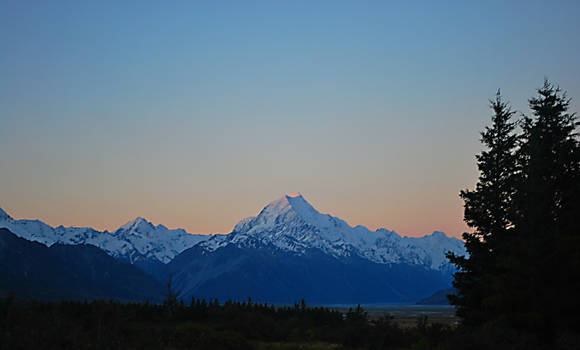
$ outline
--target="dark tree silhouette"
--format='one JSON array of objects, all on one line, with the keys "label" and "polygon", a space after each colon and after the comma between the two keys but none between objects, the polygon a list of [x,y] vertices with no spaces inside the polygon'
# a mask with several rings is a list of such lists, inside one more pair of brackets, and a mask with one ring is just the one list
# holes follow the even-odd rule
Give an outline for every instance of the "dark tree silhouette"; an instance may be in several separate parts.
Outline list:
[{"label": "dark tree silhouette", "polygon": [[533,113],[532,117],[524,117],[522,126],[523,132],[521,146],[517,152],[521,170],[520,184],[515,203],[517,211],[513,241],[510,245],[511,257],[503,280],[518,292],[505,296],[503,305],[514,311],[505,315],[510,326],[541,334],[551,339],[558,330],[579,330],[578,323],[579,268],[578,257],[580,230],[577,219],[580,209],[579,203],[580,169],[580,152],[575,115],[567,113],[570,101],[559,88],[545,80],[536,97],[529,100],[529,105]]},{"label": "dark tree silhouette", "polygon": [[169,274],[167,284],[167,290],[163,304],[166,309],[169,316],[172,317],[180,303],[179,297],[181,293],[181,290],[175,290],[173,286],[173,278],[172,274]]},{"label": "dark tree silhouette", "polygon": [[579,125],[574,114],[567,113],[571,100],[557,87],[546,80],[536,96],[528,101],[533,116],[525,116],[521,122],[521,136],[514,133],[517,124],[509,120],[513,114],[508,105],[501,101],[499,92],[492,104],[495,114],[492,119],[492,125],[482,133],[482,142],[488,148],[477,157],[480,176],[475,190],[460,191],[465,203],[465,221],[475,232],[463,234],[468,255],[464,257],[448,254],[449,259],[460,269],[455,275],[454,285],[458,294],[450,297],[464,326],[473,330],[493,330],[499,339],[510,339],[506,344],[541,344],[544,348],[580,345],[578,316],[580,312],[580,227],[576,221],[580,211],[580,146],[577,130]]},{"label": "dark tree silhouette", "polygon": [[514,132],[517,124],[511,120],[514,113],[507,103],[503,101],[499,90],[489,106],[493,109],[492,126],[485,129],[481,134],[481,141],[488,148],[476,157],[480,174],[475,190],[462,190],[460,196],[464,201],[464,217],[467,224],[475,229],[473,233],[464,233],[463,236],[469,257],[457,256],[451,253],[447,257],[460,269],[455,275],[453,284],[457,291],[456,295],[450,295],[451,304],[456,305],[457,314],[462,318],[465,325],[480,326],[494,311],[495,307],[491,291],[495,284],[494,278],[500,268],[497,262],[497,255],[501,253],[503,248],[501,242],[507,236],[513,221],[512,204],[515,188],[517,169],[515,149],[517,145],[517,137]]}]

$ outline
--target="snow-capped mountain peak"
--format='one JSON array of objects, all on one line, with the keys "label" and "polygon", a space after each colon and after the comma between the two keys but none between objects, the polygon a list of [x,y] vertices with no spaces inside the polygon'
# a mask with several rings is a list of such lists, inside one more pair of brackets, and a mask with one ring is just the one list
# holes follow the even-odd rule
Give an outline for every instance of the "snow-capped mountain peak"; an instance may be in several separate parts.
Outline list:
[{"label": "snow-capped mountain peak", "polygon": [[120,226],[118,230],[135,230],[141,228],[154,228],[153,224],[142,217],[138,217],[125,223],[124,225]]},{"label": "snow-capped mountain peak", "polygon": [[301,216],[306,216],[320,214],[309,204],[300,193],[292,195],[286,195],[278,199],[271,202],[265,206],[260,215],[267,214],[271,216],[274,215],[280,214],[288,210],[293,210],[297,214]]},{"label": "snow-capped mountain peak", "polygon": [[326,239],[335,240],[341,238],[340,231],[352,228],[342,220],[327,214],[322,214],[315,209],[300,193],[295,195],[286,195],[266,205],[257,217],[245,219],[236,226],[239,229],[243,227],[250,233],[272,229],[279,226],[302,226],[307,225],[317,230]]},{"label": "snow-capped mountain peak", "polygon": [[435,270],[446,269],[448,264],[444,254],[449,250],[460,254],[464,253],[463,242],[437,231],[432,234],[419,238],[402,237],[394,231],[383,229],[372,231],[361,225],[352,227],[343,220],[328,214],[323,214],[318,211],[300,194],[284,196],[266,205],[258,215],[240,220],[230,235],[213,237],[201,244],[202,248],[212,251],[230,244],[255,248],[262,246],[302,254],[311,249],[317,249],[338,258],[355,255],[374,262],[383,264],[402,263],[421,265]]}]

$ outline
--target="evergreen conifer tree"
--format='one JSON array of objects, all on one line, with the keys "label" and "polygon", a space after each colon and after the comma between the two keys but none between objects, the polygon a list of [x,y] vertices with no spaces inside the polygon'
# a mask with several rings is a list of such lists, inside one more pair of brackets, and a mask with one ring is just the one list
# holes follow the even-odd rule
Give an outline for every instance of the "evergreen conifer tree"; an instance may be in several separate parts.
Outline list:
[{"label": "evergreen conifer tree", "polygon": [[507,102],[503,102],[499,89],[495,98],[489,103],[494,112],[491,127],[487,127],[481,134],[481,141],[487,149],[476,157],[480,175],[475,190],[462,190],[460,196],[464,201],[464,218],[469,227],[475,228],[473,232],[463,234],[468,257],[449,254],[447,258],[458,267],[453,284],[458,294],[450,296],[450,302],[455,305],[458,316],[462,318],[464,326],[479,326],[487,320],[496,307],[492,290],[496,283],[494,279],[500,268],[498,260],[503,248],[502,242],[507,236],[513,222],[512,203],[515,191],[517,164],[515,151],[518,139],[514,132],[517,124],[511,120],[514,113]]},{"label": "evergreen conifer tree", "polygon": [[580,150],[577,131],[578,124],[574,114],[568,114],[570,99],[557,87],[545,80],[536,97],[528,101],[534,117],[525,117],[522,126],[523,132],[521,145],[518,154],[521,171],[520,183],[515,205],[517,213],[512,241],[509,245],[511,257],[504,278],[507,288],[513,290],[504,301],[511,311],[504,311],[510,327],[543,335],[545,339],[551,339],[556,332],[578,326],[579,267],[579,249],[580,229],[576,219],[580,212],[579,200],[580,174]]},{"label": "evergreen conifer tree", "polygon": [[475,190],[462,190],[461,195],[465,203],[464,221],[475,231],[463,234],[468,257],[459,257],[449,253],[448,258],[458,267],[454,283],[458,295],[449,297],[464,325],[475,328],[495,329],[503,340],[506,334],[512,334],[515,343],[539,341],[545,348],[564,347],[578,343],[580,304],[580,229],[577,218],[580,214],[580,145],[576,115],[568,113],[570,101],[559,88],[545,80],[536,97],[529,100],[532,117],[523,117],[520,137],[515,134],[516,123],[510,120],[513,113],[498,94],[492,104],[495,114],[492,119],[492,125],[482,133],[482,142],[488,148],[476,157],[480,176]]}]

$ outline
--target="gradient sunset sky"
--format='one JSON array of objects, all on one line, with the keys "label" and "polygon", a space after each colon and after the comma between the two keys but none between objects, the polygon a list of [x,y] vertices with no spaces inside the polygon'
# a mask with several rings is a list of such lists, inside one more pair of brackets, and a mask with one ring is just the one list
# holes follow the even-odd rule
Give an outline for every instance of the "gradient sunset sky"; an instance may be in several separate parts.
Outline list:
[{"label": "gradient sunset sky", "polygon": [[459,189],[475,186],[477,175],[474,155],[480,151],[479,133],[492,116],[487,102],[499,87],[515,109],[528,114],[527,102],[546,77],[559,84],[573,99],[571,111],[577,111],[580,92],[580,1],[230,1],[185,2],[108,1],[1,1],[0,6],[0,206],[15,218],[37,218],[53,225],[89,226],[111,230],[139,215],[172,228],[181,227],[193,233],[228,233],[240,218],[257,214],[265,204],[288,193],[300,192],[318,210],[341,217],[350,224],[393,229],[403,235],[416,236],[440,230],[458,238],[465,229]]}]

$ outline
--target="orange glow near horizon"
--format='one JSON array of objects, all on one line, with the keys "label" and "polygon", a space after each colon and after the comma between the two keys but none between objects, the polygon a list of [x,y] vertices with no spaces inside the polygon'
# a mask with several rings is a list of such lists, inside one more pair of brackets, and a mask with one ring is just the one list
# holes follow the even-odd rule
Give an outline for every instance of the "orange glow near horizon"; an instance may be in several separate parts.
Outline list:
[{"label": "orange glow near horizon", "polygon": [[[193,201],[163,205],[164,201],[151,199],[146,201],[112,202],[110,206],[87,206],[86,202],[59,201],[59,206],[45,206],[40,202],[29,202],[16,206],[9,206],[0,205],[13,219],[38,219],[54,227],[60,226],[92,227],[98,230],[112,232],[128,221],[140,216],[156,225],[161,224],[171,229],[181,228],[191,234],[218,235],[229,234],[240,220],[246,217],[258,215],[263,207],[280,196],[267,194],[262,196],[240,196],[219,200],[217,196],[201,200],[202,204],[195,205]],[[427,202],[418,204],[410,197],[403,200],[391,200],[386,196],[370,196],[350,197],[339,192],[328,196],[308,192],[305,198],[320,213],[334,216],[344,220],[351,226],[363,225],[372,231],[381,228],[395,231],[402,236],[418,237],[437,231],[445,232],[449,236],[460,238],[462,233],[468,229],[461,219],[462,211],[462,201],[454,196],[444,202],[438,193],[431,193]],[[293,198],[301,196],[301,192],[287,195]]]}]

